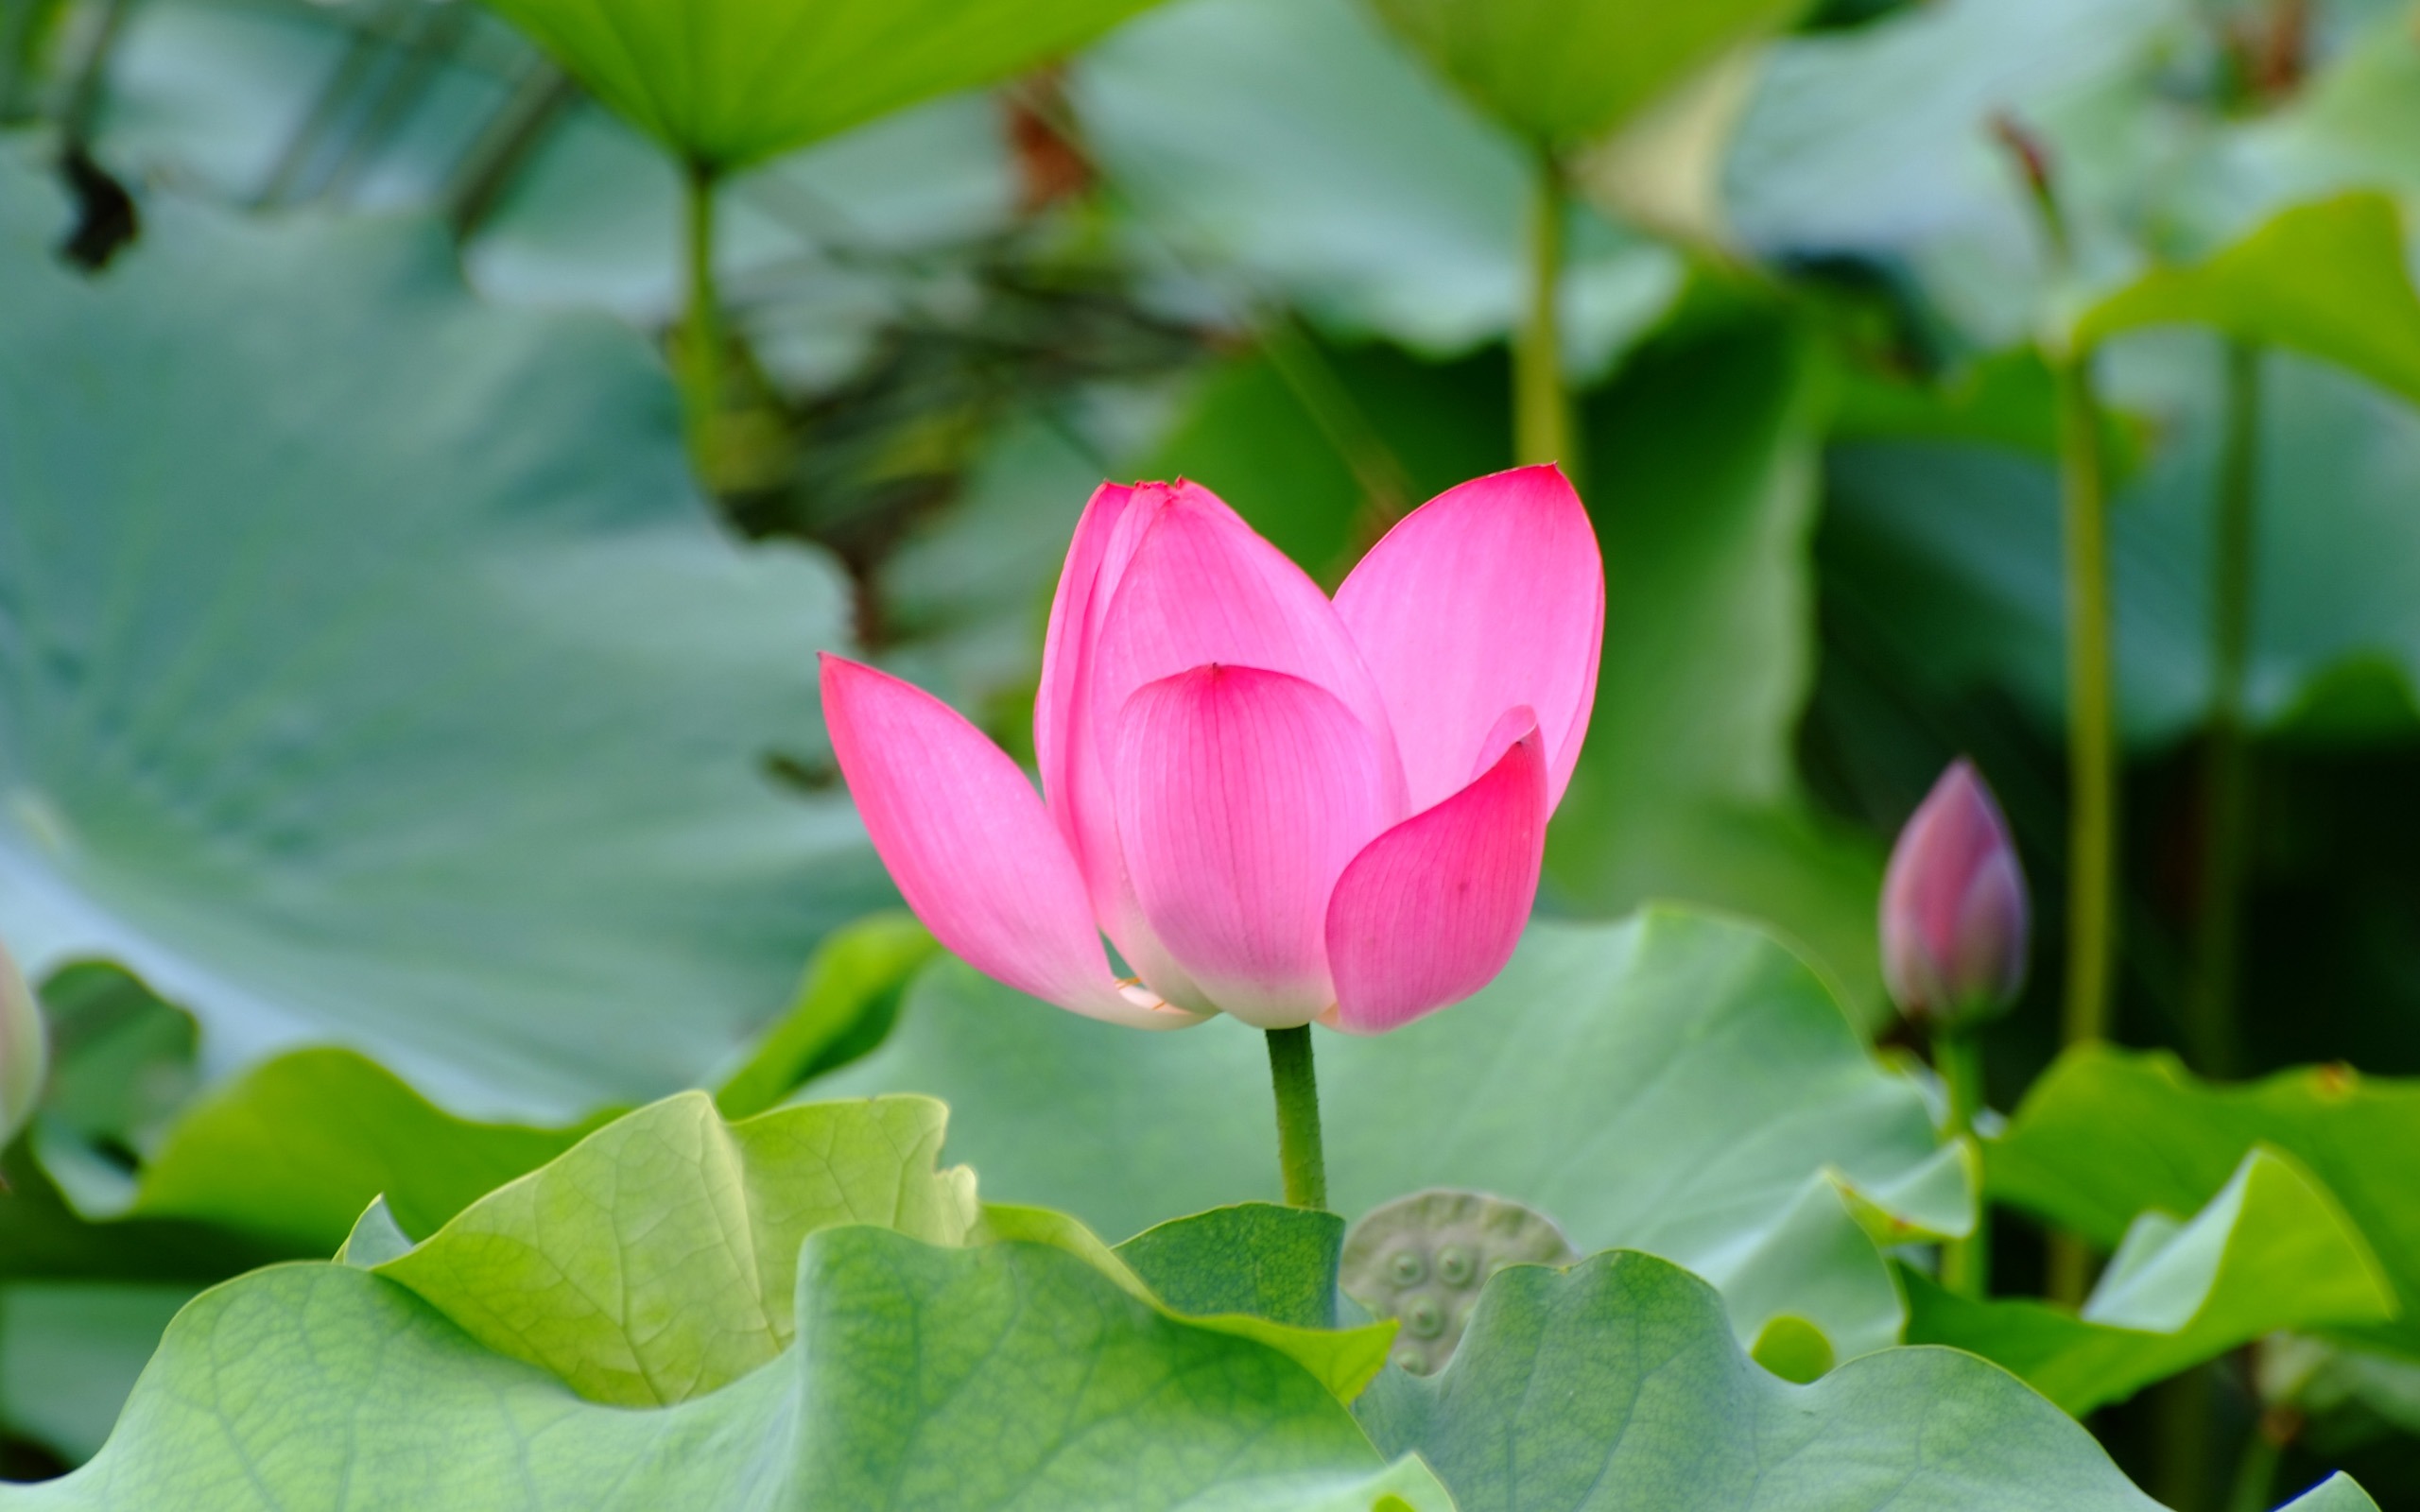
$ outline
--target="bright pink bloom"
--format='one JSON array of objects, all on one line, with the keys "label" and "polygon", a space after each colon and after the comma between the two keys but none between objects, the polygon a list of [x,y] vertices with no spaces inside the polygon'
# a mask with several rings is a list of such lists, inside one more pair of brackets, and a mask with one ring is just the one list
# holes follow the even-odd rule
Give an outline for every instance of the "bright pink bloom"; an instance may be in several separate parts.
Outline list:
[{"label": "bright pink bloom", "polygon": [[[836,751],[873,839],[909,904],[946,947],[997,980],[1080,1013],[1143,1027],[1182,1027],[1220,1010],[1266,1029],[1321,1020],[1359,1033],[1387,1030],[1478,990],[1508,960],[1535,897],[1547,821],[1571,776],[1594,699],[1604,609],[1601,559],[1586,512],[1559,469],[1520,469],[1463,483],[1403,520],[1359,564],[1333,599],[1209,491],[1189,483],[1101,486],[1080,522],[1051,610],[1034,727],[1042,797],[1003,753],[938,699],[869,667],[826,655],[821,688]],[[1102,944],[1105,933],[1140,980],[1118,982]]]},{"label": "bright pink bloom", "polygon": [[2030,910],[2017,855],[1997,803],[1971,764],[1962,758],[1948,768],[1903,829],[1889,863],[1880,905],[1880,936],[1885,983],[1897,1005],[1910,1017],[1957,1022],[2006,1007],[2022,985],[2028,955]]}]

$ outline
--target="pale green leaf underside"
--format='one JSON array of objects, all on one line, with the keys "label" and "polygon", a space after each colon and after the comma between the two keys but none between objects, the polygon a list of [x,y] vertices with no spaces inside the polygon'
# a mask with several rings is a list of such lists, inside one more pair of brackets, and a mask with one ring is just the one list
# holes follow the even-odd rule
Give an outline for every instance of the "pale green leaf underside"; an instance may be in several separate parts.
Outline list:
[{"label": "pale green leaf underside", "polygon": [[1678,5],[1660,0],[1374,0],[1380,14],[1489,113],[1512,129],[1546,144],[1562,146],[1615,128],[1732,49],[1777,30],[1806,9],[1805,0],[1699,0]]},{"label": "pale green leaf underside", "polygon": [[739,166],[828,136],[920,99],[998,78],[1069,52],[1154,0],[488,0],[493,8],[528,32],[602,99],[682,157],[719,168]]},{"label": "pale green leaf underside", "polygon": [[[1919,1090],[1877,1065],[1814,972],[1769,937],[1742,923],[1657,909],[1616,925],[1534,924],[1508,971],[1479,996],[1383,1038],[1317,1036],[1332,1203],[1348,1217],[1406,1193],[1441,1185],[1503,1194],[1551,1214],[1582,1250],[1621,1244],[1702,1268],[1727,1290],[1746,1338],[1784,1311],[1817,1321],[1842,1358],[1892,1342],[1902,1320],[1898,1294],[1842,1188],[1863,1194],[1862,1215],[1906,1238],[1964,1228],[1970,1201],[1956,1157],[1944,1154]],[[1128,1232],[1185,1211],[1277,1194],[1261,1037],[1226,1022],[1167,1037],[1122,1033],[1019,997],[951,966],[923,979],[885,1049],[824,1085],[852,1093],[908,1089],[944,1096],[955,1109],[951,1156],[975,1165],[993,1195],[1064,1208],[1105,1233]]]},{"label": "pale green leaf underside", "polygon": [[[1357,1409],[1373,1437],[1388,1453],[1419,1453],[1452,1491],[1463,1512],[2155,1512],[2082,1427],[1996,1366],[1951,1349],[1897,1348],[1847,1363],[1810,1386],[1792,1385],[1760,1369],[1733,1341],[1719,1297],[1699,1279],[1649,1256],[1613,1252],[1564,1271],[1517,1266],[1493,1280],[1461,1349],[1443,1373],[1423,1382],[1390,1371]],[[2367,1499],[2346,1482],[2300,1508],[2367,1508]]]},{"label": "pale green leaf underside", "polygon": [[40,198],[8,189],[0,209],[0,917],[30,974],[83,955],[118,959],[200,1020],[204,1056],[217,1071],[303,1041],[362,1049],[450,1108],[561,1117],[694,1084],[781,1004],[819,936],[890,895],[844,798],[780,793],[762,769],[769,751],[819,752],[812,651],[841,643],[848,591],[828,558],[802,547],[736,547],[695,497],[662,362],[636,335],[605,318],[495,310],[467,294],[439,227],[389,219],[234,223],[161,197],[146,201],[143,236],[98,280],[78,279],[52,259]]},{"label": "pale green leaf underside", "polygon": [[2192,1213],[2223,1189],[2248,1152],[2264,1145],[2287,1154],[2337,1206],[2381,1264],[2400,1311],[2394,1320],[2348,1331],[2365,1342],[2408,1355],[2420,1355],[2420,1201],[2414,1201],[2411,1152],[2420,1148],[2420,1083],[2365,1076],[2334,1067],[2288,1072],[2241,1087],[2201,1082],[2166,1053],[2135,1054],[2098,1046],[2068,1053],[2036,1085],[2013,1118],[2006,1137],[1986,1145],[1988,1185],[1995,1198],[2031,1211],[2104,1246],[2117,1246],[2139,1212]]},{"label": "pale green leaf underside", "polygon": [[2217,1195],[2188,1222],[2152,1211],[2137,1216],[2080,1315],[2031,1300],[1976,1301],[1950,1294],[1921,1274],[1905,1274],[1911,1308],[1910,1341],[1953,1345],[1983,1355],[2017,1373],[2059,1405],[2079,1417],[2183,1369],[2276,1331],[2374,1325],[2392,1320],[2399,1307],[2378,1261],[2330,1195],[2288,1157],[2256,1147]]},{"label": "pale green leaf underside", "polygon": [[608,1125],[559,1160],[485,1196],[411,1251],[377,1268],[423,1296],[488,1348],[545,1367],[588,1400],[628,1405],[670,1404],[708,1393],[768,1363],[791,1342],[796,1256],[808,1233],[842,1224],[870,1223],[937,1245],[959,1245],[978,1216],[972,1172],[936,1169],[947,1111],[922,1097],[813,1105],[727,1125],[704,1093],[685,1093]]}]

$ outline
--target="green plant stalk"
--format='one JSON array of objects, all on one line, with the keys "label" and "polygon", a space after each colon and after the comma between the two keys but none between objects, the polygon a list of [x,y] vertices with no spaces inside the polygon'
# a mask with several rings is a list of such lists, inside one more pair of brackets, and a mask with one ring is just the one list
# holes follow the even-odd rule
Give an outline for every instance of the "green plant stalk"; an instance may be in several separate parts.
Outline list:
[{"label": "green plant stalk", "polygon": [[2204,849],[2193,963],[2187,1005],[2188,1048],[2197,1070],[2206,1076],[2229,1076],[2239,1072],[2236,1004],[2242,901],[2250,816],[2250,774],[2244,707],[2251,629],[2261,399],[2259,349],[2235,341],[2227,349],[2225,429],[2215,508],[2211,636],[2213,688],[2205,747],[2203,822]]},{"label": "green plant stalk", "polygon": [[2094,391],[2088,351],[2065,358],[2059,369],[2061,474],[2066,609],[2070,803],[2067,969],[2064,1039],[2070,1045],[2099,1040],[2106,1036],[2116,937],[2114,905],[2117,828],[2117,747],[2106,524],[2107,485],[2100,408]]},{"label": "green plant stalk", "polygon": [[1576,478],[1577,459],[1572,451],[1569,400],[1564,387],[1560,335],[1560,289],[1564,256],[1564,236],[1568,197],[1564,172],[1550,148],[1537,150],[1527,232],[1530,259],[1527,310],[1514,345],[1514,431],[1516,461],[1524,465],[1555,462]]},{"label": "green plant stalk", "polygon": [[2292,1438],[2299,1420],[2290,1411],[2272,1408],[2255,1423],[2238,1459],[2225,1506],[2226,1512],[2263,1512],[2270,1507],[2283,1452]]},{"label": "green plant stalk", "polygon": [[716,171],[705,163],[693,162],[684,165],[683,192],[686,310],[679,339],[679,373],[693,466],[711,491],[717,479],[717,423],[722,405],[722,369],[725,337],[714,269]]},{"label": "green plant stalk", "polygon": [[[1934,1041],[1935,1064],[1948,1095],[1948,1136],[1954,1140],[1971,1136],[1984,1099],[1982,1057],[1979,1040],[1971,1029],[1953,1025],[1941,1030]],[[1980,1298],[1989,1295],[1990,1223],[1988,1205],[1979,1197],[1975,1226],[1969,1236],[1944,1243],[1940,1276],[1945,1286],[1961,1297]]]},{"label": "green plant stalk", "polygon": [[[2102,413],[2094,390],[2090,351],[2066,353],[2058,363],[2064,566],[2066,589],[2070,803],[2068,871],[2067,963],[2063,1039],[2070,1045],[2098,1041],[2107,1034],[2112,970],[2116,952],[2114,905],[2118,784],[2106,527],[2107,486]],[[2081,1306],[2090,1281],[2090,1256],[2075,1235],[2056,1231],[2050,1235],[2046,1290],[2052,1301]]]},{"label": "green plant stalk", "polygon": [[1286,1204],[1298,1208],[1323,1210],[1327,1204],[1323,1151],[1310,1028],[1302,1026],[1266,1031],[1276,1108],[1279,1153]]}]

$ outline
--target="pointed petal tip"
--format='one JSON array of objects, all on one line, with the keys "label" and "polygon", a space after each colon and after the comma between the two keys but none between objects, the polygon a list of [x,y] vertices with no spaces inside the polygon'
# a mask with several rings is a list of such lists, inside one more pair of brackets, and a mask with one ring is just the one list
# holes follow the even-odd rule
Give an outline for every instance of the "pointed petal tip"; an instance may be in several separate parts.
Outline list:
[{"label": "pointed petal tip", "polygon": [[1454,795],[1379,835],[1349,863],[1330,900],[1325,931],[1338,1001],[1322,1021],[1355,1035],[1384,1033],[1469,996],[1492,981],[1512,955],[1534,902],[1541,870],[1548,803],[1548,769],[1533,717],[1491,765]]},{"label": "pointed petal tip", "polygon": [[1175,1026],[1122,996],[1113,976],[1072,854],[1025,775],[1008,756],[947,704],[913,684],[843,657],[826,656],[821,662],[826,718],[837,760],[873,846],[909,906],[942,944],[976,969],[1009,987],[1086,1016],[1149,1027]]}]

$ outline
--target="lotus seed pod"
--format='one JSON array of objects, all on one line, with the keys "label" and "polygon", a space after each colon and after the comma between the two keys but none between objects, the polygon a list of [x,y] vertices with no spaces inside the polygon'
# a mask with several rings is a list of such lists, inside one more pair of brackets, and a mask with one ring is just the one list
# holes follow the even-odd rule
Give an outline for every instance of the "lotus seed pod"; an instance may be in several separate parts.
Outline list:
[{"label": "lotus seed pod", "polygon": [[0,948],[0,1145],[9,1142],[30,1118],[45,1076],[47,1050],[45,1031],[36,998],[4,948]]},{"label": "lotus seed pod", "polygon": [[1900,833],[1891,857],[1881,899],[1879,927],[1884,979],[1895,1003],[1911,1020],[1954,1025],[1995,1014],[2012,1004],[2024,979],[2031,918],[2024,879],[2004,818],[1986,783],[1962,758],[1948,767]]},{"label": "lotus seed pod", "polygon": [[1566,1266],[1581,1258],[1551,1219],[1516,1202],[1472,1192],[1440,1190],[1421,1193],[1382,1205],[1366,1214],[1347,1234],[1341,1257],[1340,1289],[1376,1315],[1394,1317],[1401,1325],[1392,1363],[1410,1374],[1426,1375],[1443,1368],[1451,1358],[1488,1278],[1510,1265],[1526,1263]]}]

